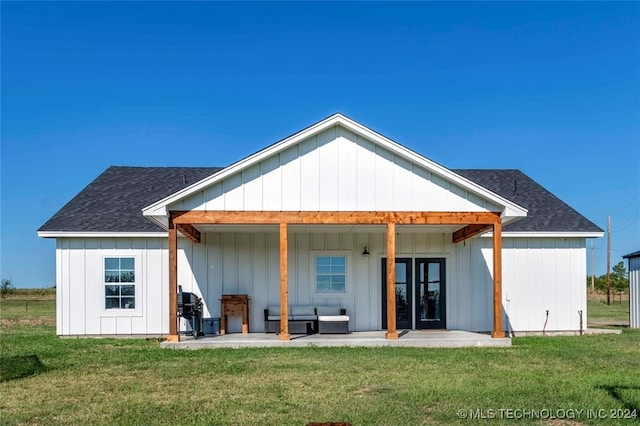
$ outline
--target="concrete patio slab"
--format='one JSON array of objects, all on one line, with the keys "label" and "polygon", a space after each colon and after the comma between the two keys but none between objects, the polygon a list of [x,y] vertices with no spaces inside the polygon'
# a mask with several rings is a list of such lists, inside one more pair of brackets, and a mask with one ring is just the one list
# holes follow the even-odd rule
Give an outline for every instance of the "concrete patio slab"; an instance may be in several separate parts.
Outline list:
[{"label": "concrete patio slab", "polygon": [[356,332],[345,334],[334,334],[292,335],[291,340],[287,341],[279,341],[277,335],[263,333],[237,334],[229,334],[203,337],[196,339],[189,336],[182,336],[180,342],[162,342],[160,347],[176,349],[235,348],[268,347],[410,347],[437,348],[474,347],[511,347],[511,338],[493,339],[487,334],[453,330],[422,331],[412,330],[399,332],[400,338],[396,340],[385,340],[385,331]]}]

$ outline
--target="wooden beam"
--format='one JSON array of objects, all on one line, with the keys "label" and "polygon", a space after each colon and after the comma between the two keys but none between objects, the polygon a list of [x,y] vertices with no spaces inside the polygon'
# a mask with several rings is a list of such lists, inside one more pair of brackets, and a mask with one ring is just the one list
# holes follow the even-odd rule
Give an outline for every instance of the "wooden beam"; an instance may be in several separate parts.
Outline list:
[{"label": "wooden beam", "polygon": [[399,225],[409,224],[446,225],[493,224],[500,220],[500,213],[494,212],[399,212],[345,211],[251,211],[175,211],[170,213],[176,224],[279,224],[283,223],[292,224],[378,224],[382,225],[392,223]]},{"label": "wooden beam", "polygon": [[200,243],[201,241],[201,234],[193,225],[189,224],[179,224],[181,225],[177,225],[177,230],[187,237],[193,242],[196,243]]},{"label": "wooden beam", "polygon": [[398,340],[398,334],[396,328],[396,308],[395,277],[395,224],[390,222],[387,226],[387,328],[386,339],[391,340]]},{"label": "wooden beam", "polygon": [[502,324],[502,234],[502,226],[500,222],[493,224],[493,329],[491,335],[494,338],[504,338],[505,335]]},{"label": "wooden beam", "polygon": [[290,337],[288,325],[288,272],[287,268],[288,260],[288,227],[286,223],[281,223],[280,226],[280,332],[278,336],[278,340],[290,340]]},{"label": "wooden beam", "polygon": [[178,320],[177,316],[178,312],[177,301],[177,229],[170,217],[169,221],[168,240],[169,262],[169,332],[168,341],[179,341],[178,326]]},{"label": "wooden beam", "polygon": [[458,243],[475,236],[486,232],[492,229],[492,224],[473,224],[472,225],[468,225],[454,232],[452,239],[454,244]]}]

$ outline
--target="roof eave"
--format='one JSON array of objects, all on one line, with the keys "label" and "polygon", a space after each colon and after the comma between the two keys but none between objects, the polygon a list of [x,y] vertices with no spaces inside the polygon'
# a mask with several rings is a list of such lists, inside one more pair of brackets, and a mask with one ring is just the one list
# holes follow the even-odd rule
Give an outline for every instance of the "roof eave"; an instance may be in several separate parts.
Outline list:
[{"label": "roof eave", "polygon": [[99,231],[95,232],[79,231],[37,231],[38,237],[43,238],[98,238],[121,237],[139,237],[154,238],[167,237],[167,232],[103,232]]},{"label": "roof eave", "polygon": [[[574,232],[562,231],[502,231],[502,237],[519,238],[517,237],[526,238],[552,238],[556,237],[561,238],[599,238],[603,236],[604,232],[584,231],[576,231]],[[490,237],[494,234],[492,232],[488,232],[481,235],[484,237]]]}]

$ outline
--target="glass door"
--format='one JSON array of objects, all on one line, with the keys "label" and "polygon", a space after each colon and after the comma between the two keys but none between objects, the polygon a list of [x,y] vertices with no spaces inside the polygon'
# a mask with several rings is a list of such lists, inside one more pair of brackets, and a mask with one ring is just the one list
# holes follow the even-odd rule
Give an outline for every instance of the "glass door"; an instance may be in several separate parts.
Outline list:
[{"label": "glass door", "polygon": [[[396,329],[412,329],[412,285],[411,281],[412,273],[412,259],[408,258],[396,258],[395,265],[395,287],[396,309]],[[387,322],[387,271],[386,258],[382,258],[382,328],[386,330]]]},{"label": "glass door", "polygon": [[416,274],[415,278],[416,288],[416,328],[421,329],[446,329],[446,302],[445,269],[445,259],[441,258],[418,258],[416,261]]}]

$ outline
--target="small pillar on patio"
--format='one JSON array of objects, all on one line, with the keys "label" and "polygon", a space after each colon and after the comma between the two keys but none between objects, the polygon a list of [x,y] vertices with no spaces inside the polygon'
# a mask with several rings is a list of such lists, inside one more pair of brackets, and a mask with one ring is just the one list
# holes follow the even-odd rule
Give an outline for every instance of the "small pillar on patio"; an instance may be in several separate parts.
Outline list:
[{"label": "small pillar on patio", "polygon": [[277,339],[288,341],[290,338],[288,323],[288,276],[287,272],[288,256],[288,239],[287,235],[288,231],[288,227],[286,223],[281,223],[280,226],[280,332]]},{"label": "small pillar on patio", "polygon": [[387,340],[398,340],[398,334],[396,328],[395,277],[395,223],[388,223],[387,226],[387,331],[385,336]]},{"label": "small pillar on patio", "polygon": [[169,218],[168,235],[169,267],[169,334],[166,341],[175,342],[179,341],[178,324],[177,286],[177,229],[174,223],[171,214]]},{"label": "small pillar on patio", "polygon": [[491,335],[494,338],[505,338],[505,333],[502,324],[502,235],[501,237],[502,228],[500,219],[495,223],[493,225],[493,329]]}]

